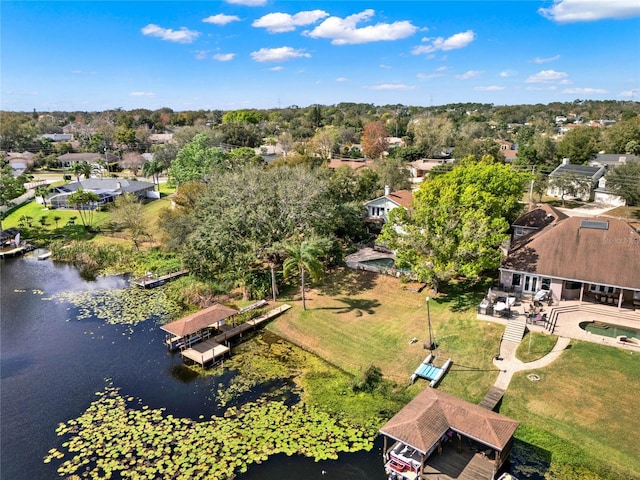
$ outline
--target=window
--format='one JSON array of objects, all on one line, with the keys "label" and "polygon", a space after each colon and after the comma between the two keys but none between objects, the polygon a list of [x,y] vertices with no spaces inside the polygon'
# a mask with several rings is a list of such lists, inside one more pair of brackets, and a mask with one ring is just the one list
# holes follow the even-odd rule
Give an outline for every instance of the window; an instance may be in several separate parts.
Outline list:
[{"label": "window", "polygon": [[565,283],[565,289],[570,290],[580,290],[582,285],[583,284],[579,282],[567,281]]},{"label": "window", "polygon": [[515,226],[517,227],[514,227],[514,233],[516,237],[519,237],[524,235],[524,232],[523,227],[519,226]]},{"label": "window", "polygon": [[549,278],[542,278],[541,283],[541,289],[548,290],[552,289],[551,288],[551,279]]},{"label": "window", "polygon": [[512,285],[513,287],[517,287],[521,286],[521,282],[522,278],[521,274],[515,274],[515,272],[512,276]]}]

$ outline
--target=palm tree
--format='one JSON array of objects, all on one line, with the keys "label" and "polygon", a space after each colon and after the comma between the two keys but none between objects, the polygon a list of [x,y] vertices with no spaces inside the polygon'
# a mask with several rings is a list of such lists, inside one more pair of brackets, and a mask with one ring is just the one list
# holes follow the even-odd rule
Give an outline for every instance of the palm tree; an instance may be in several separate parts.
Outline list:
[{"label": "palm tree", "polygon": [[86,179],[90,178],[92,171],[91,165],[87,162],[75,162],[72,167],[72,170],[78,182],[80,181],[80,175],[84,175]]},{"label": "palm tree", "polygon": [[44,208],[47,208],[46,200],[46,196],[48,193],[48,187],[46,186],[40,186],[36,188],[35,193],[36,196],[40,196],[42,199]]},{"label": "palm tree", "polygon": [[61,219],[61,217],[57,215],[53,217],[53,219],[56,225],[56,229],[58,228],[58,224]]},{"label": "palm tree", "polygon": [[92,223],[94,210],[97,206],[96,204],[99,200],[99,196],[95,193],[91,191],[86,191],[81,188],[69,195],[67,202],[70,205],[74,206],[80,215],[83,224],[86,228],[90,227]]},{"label": "palm tree", "polygon": [[283,273],[286,278],[292,275],[300,275],[301,281],[301,293],[303,306],[303,310],[306,310],[305,291],[305,273],[308,272],[312,280],[317,280],[323,275],[323,264],[320,258],[324,253],[319,239],[309,239],[294,243],[285,246],[285,253],[287,257],[283,264]]},{"label": "palm tree", "polygon": [[154,159],[143,164],[142,168],[142,172],[145,177],[152,177],[155,185],[159,185],[159,175],[164,171],[166,167],[164,163],[158,160]]}]

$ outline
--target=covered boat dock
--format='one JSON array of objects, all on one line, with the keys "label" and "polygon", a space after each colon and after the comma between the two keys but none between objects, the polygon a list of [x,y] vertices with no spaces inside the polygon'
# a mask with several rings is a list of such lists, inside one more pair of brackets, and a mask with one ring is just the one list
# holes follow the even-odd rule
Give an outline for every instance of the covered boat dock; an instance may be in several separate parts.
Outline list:
[{"label": "covered boat dock", "polygon": [[[513,435],[519,424],[505,416],[432,388],[427,388],[419,394],[381,428],[380,432],[384,437],[384,451],[385,468],[390,478],[406,480],[437,478],[441,480],[492,480],[508,459],[513,445]],[[391,447],[386,446],[389,438],[393,441]]]},{"label": "covered boat dock", "polygon": [[183,356],[202,364],[209,363],[214,361],[228,352],[229,348],[219,343],[214,339],[208,340],[214,332],[226,324],[228,318],[235,316],[238,311],[220,304],[216,304],[166,325],[161,326],[161,329],[168,333],[165,342],[170,350],[180,349]]}]

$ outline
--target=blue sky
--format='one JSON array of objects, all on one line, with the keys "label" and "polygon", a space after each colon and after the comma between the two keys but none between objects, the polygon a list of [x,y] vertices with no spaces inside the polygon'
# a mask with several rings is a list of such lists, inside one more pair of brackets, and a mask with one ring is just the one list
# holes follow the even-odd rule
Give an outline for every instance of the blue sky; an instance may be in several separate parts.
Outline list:
[{"label": "blue sky", "polygon": [[129,109],[170,107],[175,110],[265,108],[355,102],[430,106],[461,102],[480,102],[497,104],[544,103],[582,99],[640,100],[640,0],[400,1],[322,1],[231,0],[221,1],[1,1],[0,6],[0,109],[32,111]]}]

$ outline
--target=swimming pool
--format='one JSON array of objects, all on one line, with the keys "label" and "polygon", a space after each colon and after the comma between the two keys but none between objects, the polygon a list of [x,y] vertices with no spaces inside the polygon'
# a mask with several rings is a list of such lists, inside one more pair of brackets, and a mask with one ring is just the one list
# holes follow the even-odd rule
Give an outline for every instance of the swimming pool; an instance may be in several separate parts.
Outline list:
[{"label": "swimming pool", "polygon": [[622,327],[598,321],[584,321],[579,324],[580,328],[590,333],[604,336],[614,338],[621,336],[640,338],[640,331],[629,327]]}]

